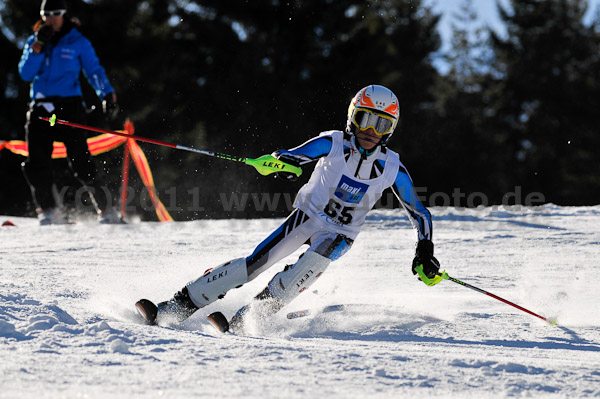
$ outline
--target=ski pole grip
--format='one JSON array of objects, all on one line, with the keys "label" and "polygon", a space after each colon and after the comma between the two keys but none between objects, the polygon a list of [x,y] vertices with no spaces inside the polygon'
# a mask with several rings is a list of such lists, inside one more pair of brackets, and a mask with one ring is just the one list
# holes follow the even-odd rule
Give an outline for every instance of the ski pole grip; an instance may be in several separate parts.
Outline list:
[{"label": "ski pole grip", "polygon": [[443,280],[445,280],[449,278],[448,274],[444,271],[442,271],[441,275],[436,275],[432,278],[428,278],[424,272],[423,269],[423,265],[419,265],[415,267],[415,270],[419,276],[421,280],[422,281],[428,286],[432,286],[437,284]]},{"label": "ski pole grip", "polygon": [[254,167],[259,173],[266,176],[273,173],[284,172],[290,173],[295,175],[298,177],[303,173],[301,168],[284,162],[276,158],[271,155],[264,155],[256,159],[246,159],[245,163],[249,165]]}]

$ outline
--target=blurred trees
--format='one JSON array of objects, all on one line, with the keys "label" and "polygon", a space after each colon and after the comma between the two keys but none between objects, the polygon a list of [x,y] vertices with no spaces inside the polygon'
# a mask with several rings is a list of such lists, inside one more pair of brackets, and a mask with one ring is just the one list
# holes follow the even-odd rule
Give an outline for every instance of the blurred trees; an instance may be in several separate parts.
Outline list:
[{"label": "blurred trees", "polygon": [[586,0],[512,0],[509,11],[500,7],[500,14],[507,27],[509,38],[503,39],[492,33],[491,40],[497,62],[492,66],[496,75],[492,88],[492,106],[496,130],[502,131],[506,139],[505,149],[510,152],[515,179],[528,190],[545,193],[548,201],[559,203],[598,203],[600,198],[600,158],[598,154],[600,136],[598,111],[600,107],[600,19],[588,27],[582,22],[588,6]]},{"label": "blurred trees", "polygon": [[[69,8],[83,22],[81,30],[92,42],[118,94],[123,116],[133,120],[138,135],[252,158],[279,148],[294,147],[324,130],[345,128],[347,104],[357,90],[372,82],[389,86],[400,97],[402,120],[389,147],[399,152],[418,186],[451,194],[454,189],[485,193],[493,203],[499,203],[505,193],[521,185],[524,191],[541,191],[549,201],[565,204],[596,203],[600,191],[596,110],[599,102],[598,25],[584,26],[585,0],[516,0],[501,14],[509,34],[505,39],[478,25],[470,1],[465,2],[463,13],[457,17],[453,47],[448,59],[450,70],[442,76],[432,65],[432,56],[441,48],[437,27],[439,18],[419,1],[397,0],[218,1],[154,0],[144,1],[72,0]],[[235,193],[293,193],[307,180],[310,170],[295,184],[258,176],[252,168],[144,143],[160,195],[175,218],[272,216],[287,213],[284,201],[266,211],[249,200],[244,209],[226,206]],[[1,99],[0,139],[22,138],[28,85],[20,80],[16,67],[25,40],[37,18],[40,3],[0,0],[0,14],[2,18],[0,85],[6,95]],[[31,206],[1,188],[0,210],[31,211]],[[112,180],[119,182],[120,150],[101,158]],[[14,178],[16,158],[0,152],[0,178]],[[106,126],[100,115],[92,114],[89,123],[117,129],[120,125]],[[85,92],[87,106],[99,105],[89,87]],[[139,193],[141,182],[131,181]]]},{"label": "blurred trees", "polygon": [[[438,189],[448,193],[454,187],[460,187],[464,193],[482,191],[492,203],[501,203],[506,195],[520,186],[523,193],[540,192],[546,201],[565,205],[598,204],[600,197],[600,160],[597,149],[600,142],[598,113],[600,96],[600,41],[600,22],[597,12],[594,22],[588,27],[582,23],[589,6],[585,0],[512,0],[508,8],[499,7],[500,16],[506,25],[507,35],[502,37],[494,31],[479,25],[471,1],[463,1],[463,13],[456,18],[452,47],[448,57],[450,71],[438,81],[436,93],[438,100],[439,131],[436,140],[446,147],[434,169],[441,171]],[[444,170],[443,165],[454,165],[450,170]]]},{"label": "blurred trees", "polygon": [[449,70],[444,76],[438,76],[434,90],[436,97],[435,121],[433,127],[434,133],[428,147],[436,149],[435,156],[428,160],[438,176],[433,182],[429,190],[450,193],[456,188],[465,193],[484,192],[490,201],[467,204],[464,200],[461,205],[474,205],[500,203],[503,193],[513,189],[516,183],[504,177],[510,172],[505,166],[505,155],[501,148],[501,143],[494,144],[493,123],[486,118],[486,109],[489,105],[490,67],[495,60],[489,45],[489,32],[479,21],[472,0],[466,0],[461,3],[460,12],[453,15],[451,47],[445,56]]}]

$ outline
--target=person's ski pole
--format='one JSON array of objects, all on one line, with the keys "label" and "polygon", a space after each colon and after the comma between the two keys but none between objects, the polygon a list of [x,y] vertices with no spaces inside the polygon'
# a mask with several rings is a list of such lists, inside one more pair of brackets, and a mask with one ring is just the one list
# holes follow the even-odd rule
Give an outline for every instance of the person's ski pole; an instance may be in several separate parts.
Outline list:
[{"label": "person's ski pole", "polygon": [[54,113],[50,118],[44,117],[38,117],[42,120],[47,121],[53,126],[58,123],[59,124],[86,130],[102,133],[115,135],[176,149],[188,151],[231,161],[244,163],[253,167],[262,175],[267,175],[279,172],[290,173],[299,177],[302,172],[301,168],[281,161],[270,155],[264,155],[258,158],[254,159],[225,154],[211,151],[197,149],[192,147],[184,146],[153,139],[128,134],[123,132],[108,130],[79,124],[57,119]]},{"label": "person's ski pole", "polygon": [[558,321],[554,318],[546,318],[512,302],[498,296],[489,292],[449,276],[444,270],[441,275],[435,276],[433,280],[428,278],[423,271],[422,265],[415,267],[415,269],[424,283],[430,286],[433,285],[442,280],[449,280],[453,282],[473,290],[491,297],[504,303],[514,307],[524,312],[539,318],[551,325],[556,325]]}]

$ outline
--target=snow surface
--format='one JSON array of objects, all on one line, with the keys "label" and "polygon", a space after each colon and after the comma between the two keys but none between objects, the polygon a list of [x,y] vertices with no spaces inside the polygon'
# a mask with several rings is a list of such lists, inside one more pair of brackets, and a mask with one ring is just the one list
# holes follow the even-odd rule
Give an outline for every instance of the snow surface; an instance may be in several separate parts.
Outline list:
[{"label": "snow surface", "polygon": [[[284,264],[295,262],[300,250],[239,290],[233,290],[221,301],[201,310],[181,325],[154,327],[140,324],[132,306],[137,299],[165,300],[206,269],[235,257],[245,256],[283,220],[207,220],[172,223],[134,223],[117,227],[83,222],[76,225],[39,227],[34,219],[0,216],[0,223],[11,219],[18,227],[0,227],[0,398],[179,397],[316,398],[528,397],[551,398],[600,397],[600,298],[595,277],[599,267],[600,207],[562,207],[550,205],[534,208],[433,209],[436,255],[450,275],[546,316],[557,316],[559,325],[555,327],[492,298],[448,281],[427,288],[410,273],[415,235],[402,211],[373,211],[350,253],[331,265],[325,274],[308,290],[276,316],[270,325],[256,325],[244,336],[217,333],[204,317],[212,311],[222,310],[228,317],[253,297]],[[305,318],[286,320],[288,310],[317,309],[336,304],[352,305],[339,312],[313,314]]]}]

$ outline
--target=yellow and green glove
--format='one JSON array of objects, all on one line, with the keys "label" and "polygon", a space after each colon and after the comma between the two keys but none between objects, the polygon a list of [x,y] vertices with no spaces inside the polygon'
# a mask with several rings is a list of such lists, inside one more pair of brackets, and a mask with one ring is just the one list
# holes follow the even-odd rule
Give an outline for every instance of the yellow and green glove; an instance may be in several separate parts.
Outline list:
[{"label": "yellow and green glove", "polygon": [[432,286],[442,281],[447,275],[443,270],[440,274],[440,265],[438,260],[433,256],[434,246],[430,240],[425,239],[418,242],[416,248],[415,256],[413,260],[411,269],[414,275],[419,275],[419,280],[423,281],[427,286]]}]

